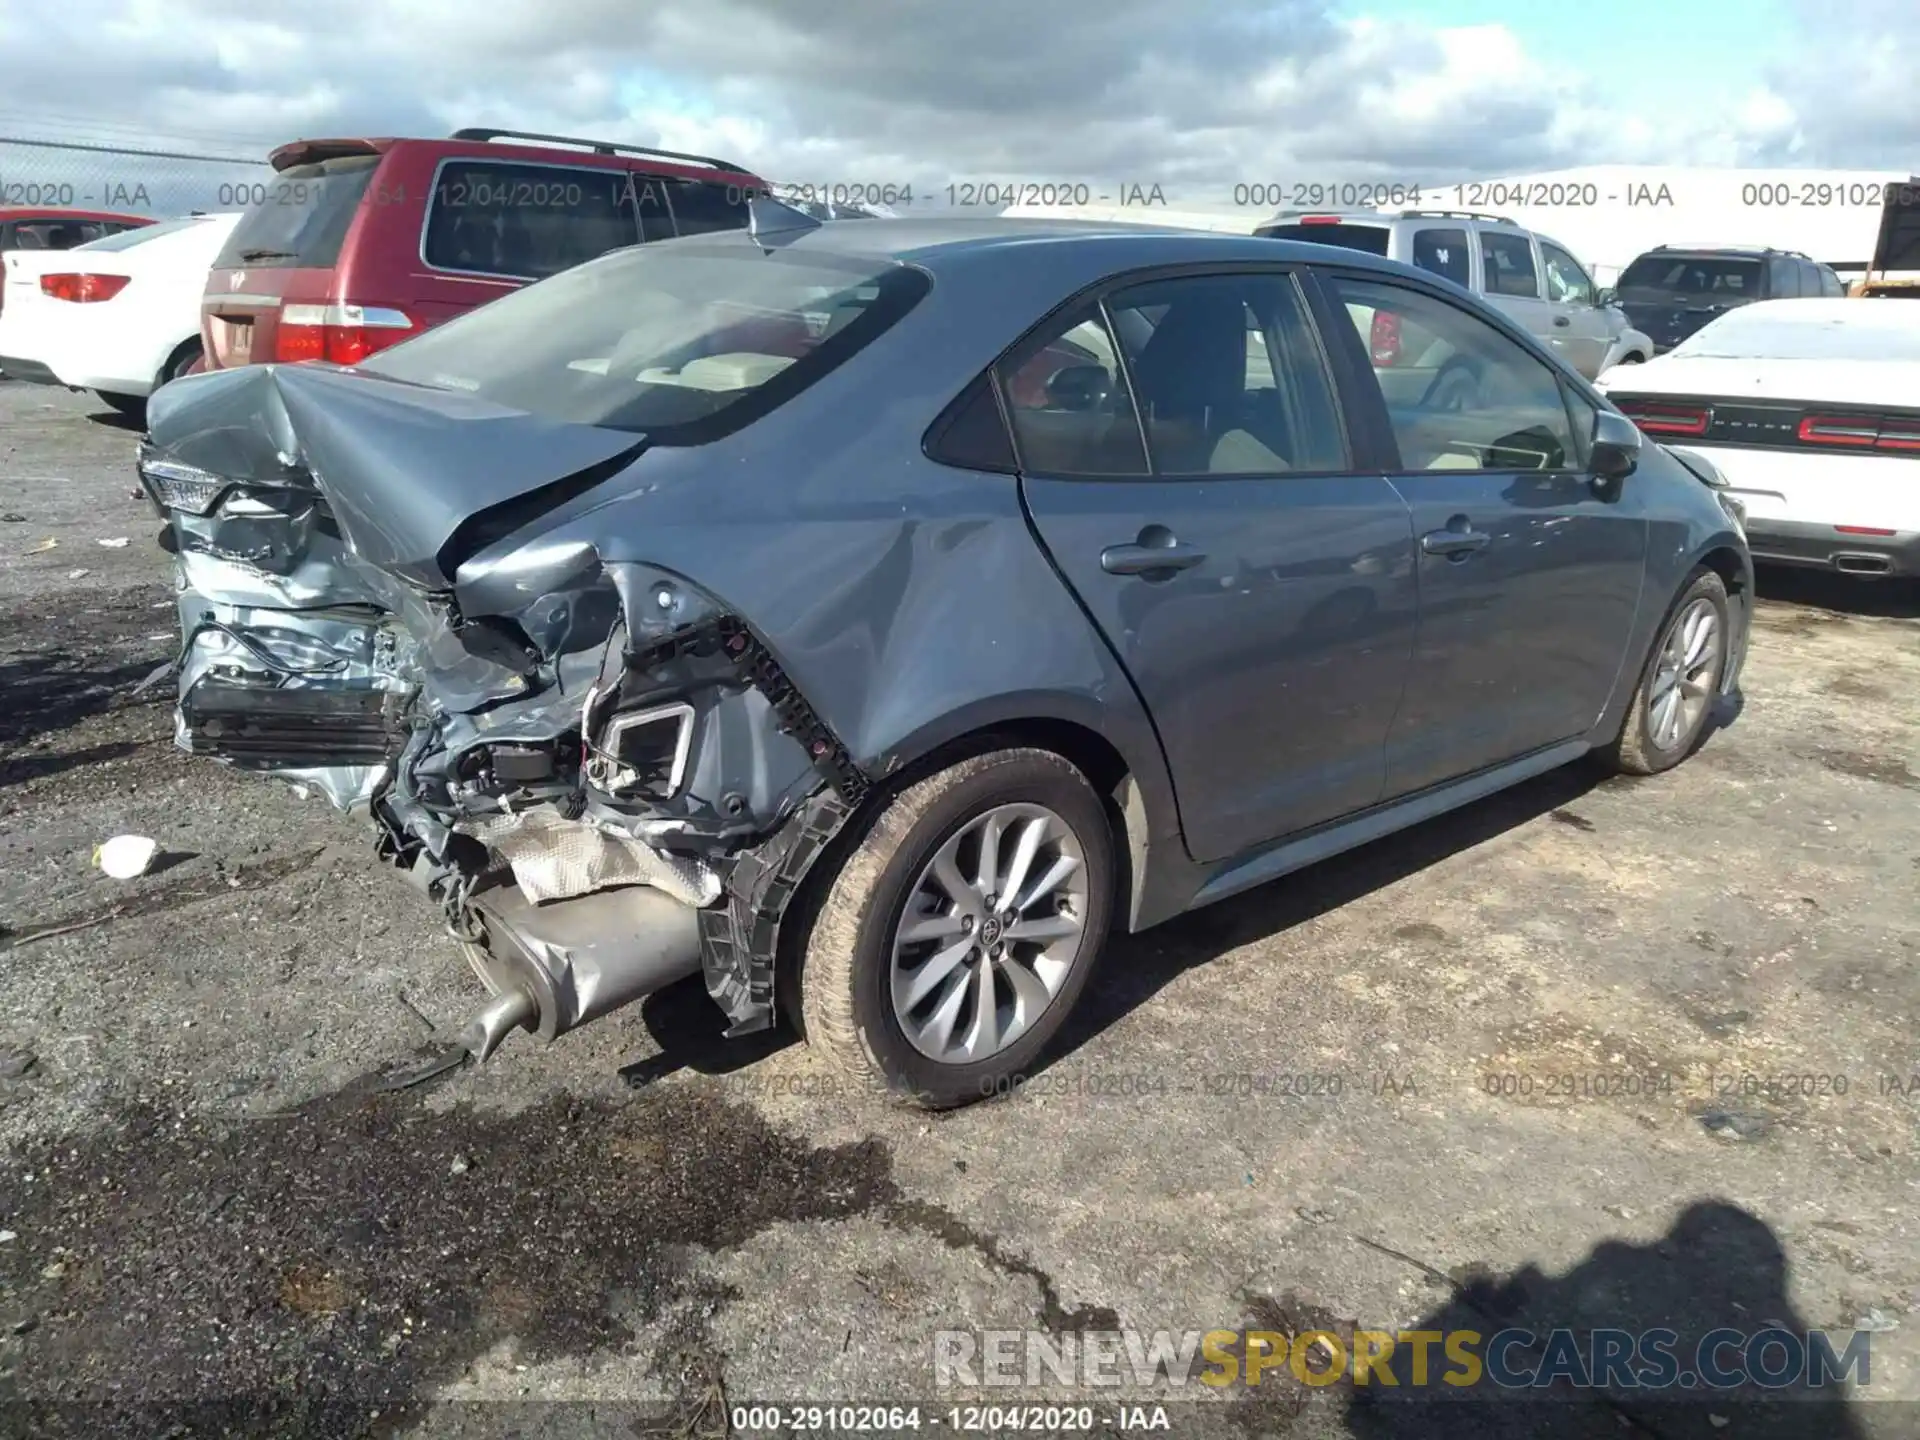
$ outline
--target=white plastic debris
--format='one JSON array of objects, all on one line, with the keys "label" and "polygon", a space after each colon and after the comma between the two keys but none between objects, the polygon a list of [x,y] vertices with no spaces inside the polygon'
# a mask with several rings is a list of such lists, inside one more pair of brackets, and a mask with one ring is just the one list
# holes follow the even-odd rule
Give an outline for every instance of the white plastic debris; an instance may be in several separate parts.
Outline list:
[{"label": "white plastic debris", "polygon": [[96,848],[94,858],[100,869],[115,879],[131,879],[144,874],[153,862],[158,850],[157,842],[149,837],[128,834],[115,836]]},{"label": "white plastic debris", "polygon": [[107,548],[124,548],[130,543],[128,537],[116,537],[112,538],[99,538],[96,542],[101,546]]},{"label": "white plastic debris", "polygon": [[697,862],[664,855],[631,836],[599,828],[587,821],[567,819],[551,806],[543,806],[471,826],[472,833],[509,863],[519,889],[529,902],[536,904],[623,885],[649,885],[689,905],[703,906],[719,898],[719,876]]},{"label": "white plastic debris", "polygon": [[54,537],[48,537],[43,539],[30,548],[26,553],[33,554],[46,552],[58,547],[59,541]]},{"label": "white plastic debris", "polygon": [[91,572],[85,568],[77,568],[68,572],[67,578],[71,580],[76,580],[84,577]]},{"label": "white plastic debris", "polygon": [[0,1243],[10,1243],[18,1238],[16,1232],[10,1229],[0,1230]]}]

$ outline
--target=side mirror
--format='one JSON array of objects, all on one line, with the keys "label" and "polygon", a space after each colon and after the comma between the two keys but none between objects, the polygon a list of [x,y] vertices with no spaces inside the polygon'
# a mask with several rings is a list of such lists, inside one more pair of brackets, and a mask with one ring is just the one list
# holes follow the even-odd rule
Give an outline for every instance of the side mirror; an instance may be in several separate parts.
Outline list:
[{"label": "side mirror", "polygon": [[1642,433],[1632,420],[1615,412],[1603,410],[1597,413],[1590,449],[1589,468],[1607,498],[1617,496],[1624,481],[1636,468],[1643,441]]},{"label": "side mirror", "polygon": [[1068,365],[1053,373],[1046,383],[1046,396],[1050,408],[1071,411],[1092,411],[1101,407],[1109,398],[1111,379],[1105,368],[1096,364]]},{"label": "side mirror", "polygon": [[1607,286],[1600,289],[1597,293],[1594,303],[1598,308],[1607,308],[1617,303],[1617,291],[1615,287]]}]

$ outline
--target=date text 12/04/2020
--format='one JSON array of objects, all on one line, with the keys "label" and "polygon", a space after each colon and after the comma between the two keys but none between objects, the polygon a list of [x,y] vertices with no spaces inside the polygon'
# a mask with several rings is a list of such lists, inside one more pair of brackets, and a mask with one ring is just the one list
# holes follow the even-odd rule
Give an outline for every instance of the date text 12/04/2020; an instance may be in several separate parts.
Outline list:
[{"label": "date text 12/04/2020", "polygon": [[1166,1406],[1158,1404],[968,1404],[939,1406],[915,1404],[799,1404],[736,1404],[728,1410],[729,1429],[738,1434],[861,1433],[895,1435],[922,1430],[999,1435],[1014,1433],[1057,1435],[1090,1432],[1172,1431],[1172,1423]]},{"label": "date text 12/04/2020", "polygon": [[1430,206],[1473,211],[1514,207],[1529,208],[1671,207],[1677,203],[1668,183],[1637,182],[1604,187],[1594,181],[1492,181],[1436,186],[1416,182],[1380,181],[1349,182],[1307,181],[1303,182],[1248,182],[1235,185],[1230,195],[1234,206],[1276,210],[1387,210]]}]

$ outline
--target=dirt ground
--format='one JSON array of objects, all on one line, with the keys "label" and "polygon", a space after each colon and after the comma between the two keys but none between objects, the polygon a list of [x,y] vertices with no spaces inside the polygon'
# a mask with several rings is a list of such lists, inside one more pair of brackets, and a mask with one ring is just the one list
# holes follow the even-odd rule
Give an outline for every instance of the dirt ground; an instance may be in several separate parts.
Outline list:
[{"label": "dirt ground", "polygon": [[[932,1118],[846,1092],[796,1044],[726,1040],[696,980],[546,1048],[518,1035],[491,1061],[417,1080],[481,997],[431,910],[374,860],[363,827],[287,786],[191,761],[171,746],[168,683],[136,689],[168,653],[174,626],[154,516],[130,491],[135,434],[79,395],[7,383],[0,393],[0,1406],[0,1433],[722,1434],[732,1407],[771,1400],[922,1401],[931,1430],[956,1428],[932,1367],[936,1331],[1270,1330],[1732,1325],[1872,1329],[1871,1383],[1769,1406],[1584,1397],[1411,1408],[1343,1383],[1160,1391],[1174,1434],[1811,1436],[1920,1435],[1920,1050],[1920,599],[1914,592],[1766,575],[1741,714],[1679,772],[1638,783],[1566,771],[1110,948],[1064,1056],[1013,1097]],[[120,883],[92,866],[93,846],[124,831],[161,842],[156,872]],[[1097,1434],[1126,1418],[1098,1404]]]}]

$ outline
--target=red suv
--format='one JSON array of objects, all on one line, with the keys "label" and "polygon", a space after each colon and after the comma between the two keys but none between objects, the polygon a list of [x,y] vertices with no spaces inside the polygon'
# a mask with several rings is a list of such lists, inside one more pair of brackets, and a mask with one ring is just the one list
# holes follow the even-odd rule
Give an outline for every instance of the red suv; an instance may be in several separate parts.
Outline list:
[{"label": "red suv", "polygon": [[320,359],[346,365],[528,283],[622,246],[680,235],[746,227],[748,198],[768,187],[749,171],[723,160],[597,141],[472,127],[445,139],[392,138],[299,140],[270,155],[275,177],[250,187],[245,212],[209,274],[201,313],[207,368]]}]

